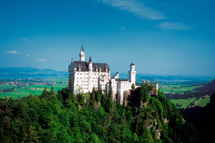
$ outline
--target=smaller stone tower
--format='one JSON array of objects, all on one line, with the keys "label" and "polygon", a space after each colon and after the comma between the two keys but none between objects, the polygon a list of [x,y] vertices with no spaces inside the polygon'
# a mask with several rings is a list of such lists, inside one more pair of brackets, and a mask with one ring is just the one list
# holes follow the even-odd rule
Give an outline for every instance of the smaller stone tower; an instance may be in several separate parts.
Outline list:
[{"label": "smaller stone tower", "polygon": [[93,77],[93,65],[91,56],[90,55],[89,62],[88,67],[89,65],[88,70],[88,85],[89,93],[92,92],[93,84],[92,85],[91,81]]},{"label": "smaller stone tower", "polygon": [[155,85],[155,89],[156,91],[155,90],[157,96],[158,94],[158,82],[156,80]]},{"label": "smaller stone tower", "polygon": [[89,62],[89,71],[92,71],[92,59],[90,55]]},{"label": "smaller stone tower", "polygon": [[85,61],[85,55],[83,46],[82,44],[81,50],[79,55],[80,57],[80,61]]},{"label": "smaller stone tower", "polygon": [[119,79],[119,73],[117,72],[115,76],[115,79]]},{"label": "smaller stone tower", "polygon": [[129,75],[129,82],[132,84],[130,85],[134,84],[136,87],[136,75],[135,66],[132,62],[130,66],[130,71],[128,71]]}]

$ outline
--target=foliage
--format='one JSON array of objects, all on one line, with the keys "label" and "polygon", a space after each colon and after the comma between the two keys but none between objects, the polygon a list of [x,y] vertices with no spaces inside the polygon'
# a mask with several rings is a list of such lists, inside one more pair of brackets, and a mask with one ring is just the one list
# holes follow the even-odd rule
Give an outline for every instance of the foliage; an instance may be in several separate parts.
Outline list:
[{"label": "foliage", "polygon": [[[198,130],[199,134],[199,136],[202,142],[212,142],[210,141],[214,140],[214,132],[215,124],[214,122],[215,118],[214,114],[215,108],[215,93],[213,93],[210,97],[210,102],[204,108],[196,106],[197,107],[188,108],[184,110],[182,110],[182,112],[186,118],[188,120],[186,121],[192,122],[193,126]],[[190,139],[192,139],[191,137]]]},{"label": "foliage", "polygon": [[193,128],[189,123],[183,122],[183,117],[177,109],[165,96],[162,92],[159,92],[157,97],[151,97],[149,94],[149,88],[143,84],[142,84],[140,88],[133,90],[131,95],[128,99],[128,105],[124,106],[114,102],[112,91],[103,93],[100,89],[96,90],[94,89],[90,95],[81,93],[74,96],[70,89],[65,88],[56,92],[55,93],[53,88],[50,92],[45,88],[40,96],[30,96],[19,99],[0,99],[0,142],[4,143],[13,142],[63,142],[67,143],[84,142],[98,143],[105,142],[147,142],[151,143],[156,142],[198,142],[198,137],[195,132],[192,132]]}]

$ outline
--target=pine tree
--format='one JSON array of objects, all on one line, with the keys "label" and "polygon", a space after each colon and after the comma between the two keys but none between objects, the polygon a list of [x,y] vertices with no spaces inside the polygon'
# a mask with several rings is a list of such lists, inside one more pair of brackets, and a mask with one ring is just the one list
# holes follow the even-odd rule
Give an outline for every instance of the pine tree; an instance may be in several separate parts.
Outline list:
[{"label": "pine tree", "polygon": [[110,88],[110,90],[108,94],[108,111],[110,112],[113,108],[113,95],[112,88]]},{"label": "pine tree", "polygon": [[52,85],[51,90],[51,95],[55,94],[54,93],[54,89]]},{"label": "pine tree", "polygon": [[44,89],[42,92],[40,97],[43,98],[43,97],[47,97],[48,95],[47,88],[45,86]]},{"label": "pine tree", "polygon": [[69,93],[70,91],[73,95],[74,90],[73,92],[73,85],[74,87],[73,83],[73,79],[74,78],[70,77],[69,84]]},{"label": "pine tree", "polygon": [[93,90],[91,94],[91,98],[92,106],[96,101],[96,94],[95,96],[96,93],[94,87]]}]

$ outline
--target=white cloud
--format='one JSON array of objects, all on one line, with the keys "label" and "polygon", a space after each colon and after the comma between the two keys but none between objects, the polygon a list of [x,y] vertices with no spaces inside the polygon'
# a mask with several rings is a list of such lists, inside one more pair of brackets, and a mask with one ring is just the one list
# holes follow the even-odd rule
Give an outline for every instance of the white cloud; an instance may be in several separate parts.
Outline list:
[{"label": "white cloud", "polygon": [[30,56],[30,54],[25,55],[28,56]]},{"label": "white cloud", "polygon": [[186,25],[182,23],[176,23],[164,22],[157,25],[157,26],[163,29],[167,29],[178,30],[186,30],[191,28],[191,26]]},{"label": "white cloud", "polygon": [[21,53],[15,50],[9,50],[11,51],[6,51],[6,53],[11,54],[19,54]]},{"label": "white cloud", "polygon": [[46,62],[46,59],[40,58],[42,59],[37,59],[34,61],[39,62]]},{"label": "white cloud", "polygon": [[22,40],[27,41],[30,43],[33,43],[34,41],[35,40],[31,40],[27,38],[23,38]]},{"label": "white cloud", "polygon": [[120,9],[125,10],[129,12],[134,14],[139,17],[152,20],[160,20],[165,19],[165,17],[162,13],[151,8],[145,6],[143,3],[136,0],[102,0],[103,3],[109,4],[114,7],[116,7]]}]

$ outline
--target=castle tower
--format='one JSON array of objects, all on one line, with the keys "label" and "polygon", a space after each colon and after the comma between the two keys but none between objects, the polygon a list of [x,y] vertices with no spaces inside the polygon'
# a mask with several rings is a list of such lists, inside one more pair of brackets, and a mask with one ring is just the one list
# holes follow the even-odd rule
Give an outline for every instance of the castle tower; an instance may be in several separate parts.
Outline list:
[{"label": "castle tower", "polygon": [[79,55],[80,57],[80,61],[85,61],[85,55],[83,46],[82,44],[81,50]]},{"label": "castle tower", "polygon": [[89,71],[92,71],[92,59],[90,55],[89,62]]},{"label": "castle tower", "polygon": [[131,84],[132,86],[132,84],[136,85],[136,76],[135,65],[132,63],[130,66],[130,71],[128,71],[129,75],[129,81]]},{"label": "castle tower", "polygon": [[115,79],[119,79],[119,73],[117,72],[115,76]]},{"label": "castle tower", "polygon": [[156,80],[155,85],[155,89],[156,91],[155,90],[157,96],[158,94],[158,82]]},{"label": "castle tower", "polygon": [[88,73],[88,85],[89,93],[92,92],[93,84],[92,85],[92,80],[93,76],[92,78],[93,74],[92,71],[93,73],[93,65],[91,55],[89,59],[89,63],[88,66],[89,64]]}]

